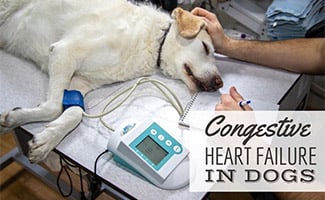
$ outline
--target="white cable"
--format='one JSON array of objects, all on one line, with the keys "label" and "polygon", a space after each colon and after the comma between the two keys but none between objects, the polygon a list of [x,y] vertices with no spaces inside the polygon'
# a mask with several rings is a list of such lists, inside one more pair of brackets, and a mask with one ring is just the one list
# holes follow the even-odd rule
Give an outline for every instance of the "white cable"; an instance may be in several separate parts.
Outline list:
[{"label": "white cable", "polygon": [[[85,112],[83,112],[83,116],[90,118],[100,118],[100,122],[107,128],[112,131],[114,131],[114,129],[110,127],[107,123],[103,121],[103,117],[107,115],[115,110],[119,107],[129,98],[139,85],[146,83],[150,83],[152,84],[160,91],[176,110],[180,116],[182,115],[184,111],[182,106],[179,100],[175,94],[169,89],[167,85],[160,81],[155,79],[151,79],[147,77],[143,77],[138,79],[136,83],[132,86],[122,91],[111,99],[104,107],[104,108],[100,114],[92,115]],[[116,105],[114,107],[107,111],[106,110],[110,104],[120,97],[125,94],[126,93],[127,93],[123,99]],[[164,90],[164,89],[168,91],[170,95],[167,94]],[[171,94],[172,98],[170,96]]]}]

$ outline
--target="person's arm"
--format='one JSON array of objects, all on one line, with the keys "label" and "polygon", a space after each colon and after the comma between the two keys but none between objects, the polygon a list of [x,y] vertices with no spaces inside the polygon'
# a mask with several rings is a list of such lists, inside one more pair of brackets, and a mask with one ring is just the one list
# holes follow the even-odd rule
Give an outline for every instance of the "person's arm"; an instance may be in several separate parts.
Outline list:
[{"label": "person's arm", "polygon": [[236,40],[227,38],[223,46],[216,50],[221,53],[237,59],[255,63],[275,68],[284,69],[289,71],[312,74],[325,74],[325,39],[321,38],[313,39],[295,39],[276,41],[258,41]]},{"label": "person's arm", "polygon": [[290,71],[303,73],[316,74],[325,74],[325,38],[305,39],[296,39],[277,41],[259,41],[239,40],[233,39],[225,35],[222,27],[215,14],[201,8],[195,8],[192,12],[192,14],[203,17],[207,23],[207,30],[210,35],[214,45],[216,52],[226,55],[230,57],[245,61],[263,65],[275,68],[285,69]]}]

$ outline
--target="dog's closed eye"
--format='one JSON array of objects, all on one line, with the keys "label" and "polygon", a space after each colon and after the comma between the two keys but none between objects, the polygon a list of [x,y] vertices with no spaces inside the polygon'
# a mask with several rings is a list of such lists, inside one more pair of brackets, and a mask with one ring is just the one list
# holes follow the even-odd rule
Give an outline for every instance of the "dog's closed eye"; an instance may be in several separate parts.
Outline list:
[{"label": "dog's closed eye", "polygon": [[204,50],[206,54],[207,55],[211,54],[210,53],[208,46],[205,42],[202,41],[202,44],[204,48]]},{"label": "dog's closed eye", "polygon": [[191,69],[188,64],[185,63],[184,66],[184,68],[186,72],[189,76],[193,76],[193,73]]}]

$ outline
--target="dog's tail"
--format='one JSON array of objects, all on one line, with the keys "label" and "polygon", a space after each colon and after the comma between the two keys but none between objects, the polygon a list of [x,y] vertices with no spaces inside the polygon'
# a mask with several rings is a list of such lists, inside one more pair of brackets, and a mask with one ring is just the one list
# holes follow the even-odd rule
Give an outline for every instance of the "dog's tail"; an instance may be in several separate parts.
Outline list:
[{"label": "dog's tail", "polygon": [[29,2],[33,1],[31,0],[0,0],[0,26],[2,25],[11,14],[18,10]]}]

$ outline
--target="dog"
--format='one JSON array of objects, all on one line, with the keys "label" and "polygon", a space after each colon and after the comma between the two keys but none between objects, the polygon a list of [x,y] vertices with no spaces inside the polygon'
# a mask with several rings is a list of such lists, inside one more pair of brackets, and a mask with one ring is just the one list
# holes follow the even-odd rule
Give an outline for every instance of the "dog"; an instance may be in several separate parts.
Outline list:
[{"label": "dog", "polygon": [[0,47],[10,53],[33,62],[49,75],[49,84],[47,100],[34,108],[19,108],[0,114],[0,132],[4,133],[14,128],[27,123],[45,121],[50,121],[43,132],[37,133],[29,143],[29,160],[33,163],[41,161],[59,144],[61,140],[82,121],[83,109],[79,106],[72,106],[64,111],[62,107],[64,89],[77,90],[84,96],[90,91],[106,84],[125,81],[159,72],[169,77],[182,80],[188,87],[190,91],[202,90],[207,91],[214,91],[222,87],[223,83],[216,64],[212,42],[205,28],[206,24],[204,20],[180,8],[176,8],[170,15],[149,5],[136,5],[124,0],[0,0]]}]

